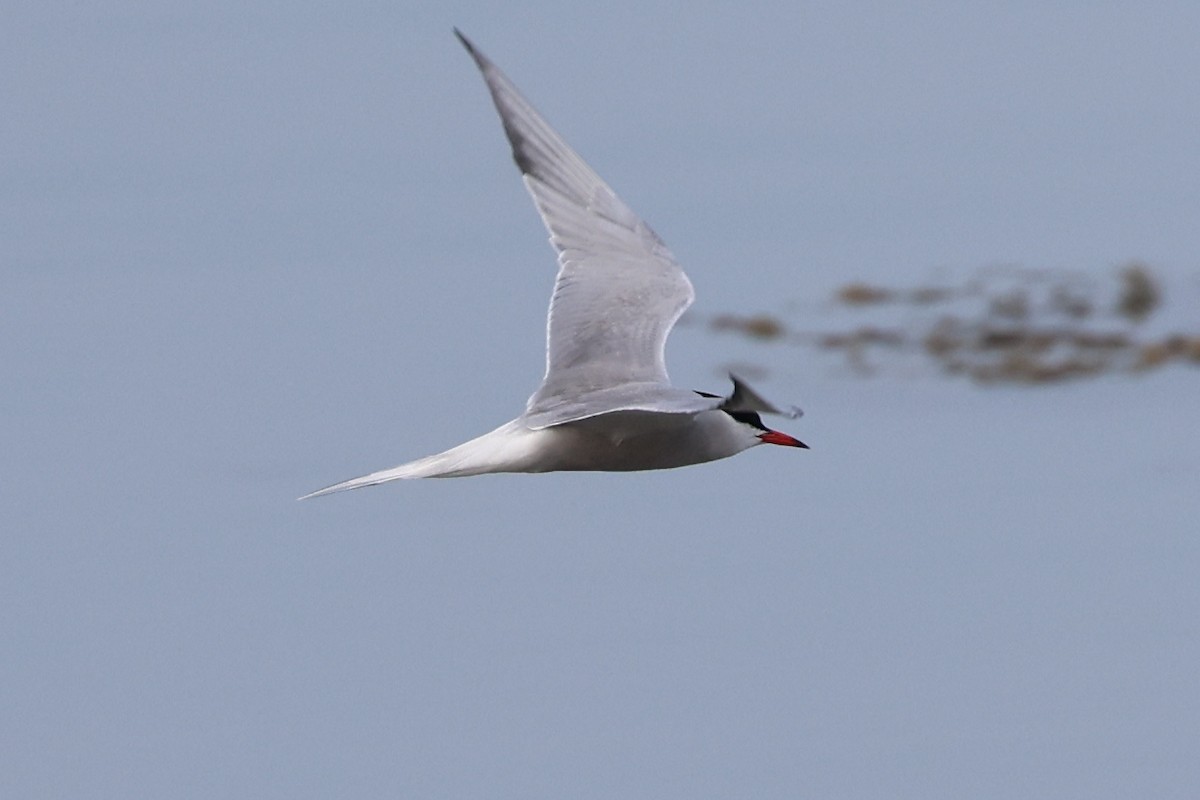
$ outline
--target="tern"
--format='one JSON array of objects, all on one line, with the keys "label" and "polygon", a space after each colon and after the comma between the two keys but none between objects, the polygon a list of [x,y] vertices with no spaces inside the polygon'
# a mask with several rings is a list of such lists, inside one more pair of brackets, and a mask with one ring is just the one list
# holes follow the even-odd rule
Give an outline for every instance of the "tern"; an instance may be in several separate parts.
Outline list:
[{"label": "tern", "polygon": [[763,443],[807,449],[803,441],[765,426],[760,413],[799,417],[799,408],[776,408],[734,375],[728,397],[672,387],[664,362],[664,344],[674,324],[694,299],[693,285],[660,237],[630,209],[534,109],[512,82],[456,28],[455,34],[481,70],[511,147],[513,157],[557,251],[559,267],[548,312],[546,372],[520,417],[447,451],[320,489],[300,499],[402,479],[559,471],[629,471],[673,468],[726,458]]}]

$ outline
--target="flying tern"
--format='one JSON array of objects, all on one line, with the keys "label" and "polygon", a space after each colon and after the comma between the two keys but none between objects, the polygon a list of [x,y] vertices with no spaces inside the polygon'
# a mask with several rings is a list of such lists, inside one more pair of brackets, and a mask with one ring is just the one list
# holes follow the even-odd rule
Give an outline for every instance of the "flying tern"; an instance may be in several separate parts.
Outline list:
[{"label": "flying tern", "polygon": [[665,244],[540,116],[507,77],[456,28],[455,33],[482,73],[512,149],[512,154],[557,251],[559,268],[548,312],[546,373],[520,416],[490,432],[441,453],[329,486],[300,499],[407,478],[454,477],[503,472],[626,471],[673,468],[725,458],[763,443],[802,448],[807,444],[764,425],[760,413],[799,417],[800,409],[776,407],[732,374],[733,391],[726,397],[671,386],[664,361],[664,345],[671,328],[694,299],[693,286]]}]

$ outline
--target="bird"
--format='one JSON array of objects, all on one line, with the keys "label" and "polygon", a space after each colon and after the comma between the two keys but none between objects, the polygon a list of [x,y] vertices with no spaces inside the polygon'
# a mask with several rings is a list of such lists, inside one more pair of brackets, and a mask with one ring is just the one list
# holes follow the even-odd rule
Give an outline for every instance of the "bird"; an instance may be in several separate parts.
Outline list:
[{"label": "bird", "polygon": [[517,419],[444,452],[341,482],[302,496],[300,500],[401,479],[563,471],[627,471],[668,469],[726,458],[763,443],[807,449],[806,443],[764,425],[761,413],[800,417],[799,408],[775,406],[731,373],[732,391],[726,396],[672,387],[665,367],[664,346],[671,329],[694,298],[693,285],[664,242],[549,125],[509,79],[457,27],[453,31],[482,74],[524,182],[549,233],[559,264],[548,313],[545,376]]}]

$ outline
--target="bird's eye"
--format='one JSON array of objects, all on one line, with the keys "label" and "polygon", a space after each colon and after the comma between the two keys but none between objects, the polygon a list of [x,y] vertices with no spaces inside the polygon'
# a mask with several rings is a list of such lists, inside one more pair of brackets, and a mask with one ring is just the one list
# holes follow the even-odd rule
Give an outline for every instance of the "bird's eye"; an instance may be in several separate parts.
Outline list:
[{"label": "bird's eye", "polygon": [[765,431],[769,430],[762,421],[760,416],[757,412],[749,411],[726,411],[736,420],[759,430]]}]

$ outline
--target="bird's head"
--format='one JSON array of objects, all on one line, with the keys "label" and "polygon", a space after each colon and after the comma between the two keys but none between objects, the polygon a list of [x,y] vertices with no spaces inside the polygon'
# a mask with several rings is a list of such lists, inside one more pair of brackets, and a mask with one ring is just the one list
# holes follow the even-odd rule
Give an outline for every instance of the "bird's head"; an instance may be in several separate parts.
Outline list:
[{"label": "bird's head", "polygon": [[[781,408],[768,401],[750,387],[741,379],[730,373],[734,389],[730,396],[726,397],[718,407],[722,411],[737,424],[737,428],[744,437],[744,447],[748,448],[762,443],[808,449],[808,445],[792,436],[769,428],[763,422],[759,412],[782,415],[794,419],[801,416],[802,412],[798,407],[790,406]],[[719,396],[704,392],[696,392],[703,396],[715,399]]]},{"label": "bird's head", "polygon": [[746,435],[755,439],[749,446],[764,443],[808,449],[808,445],[790,435],[768,428],[763,422],[759,413],[752,411],[735,411],[722,409],[744,429]]}]

